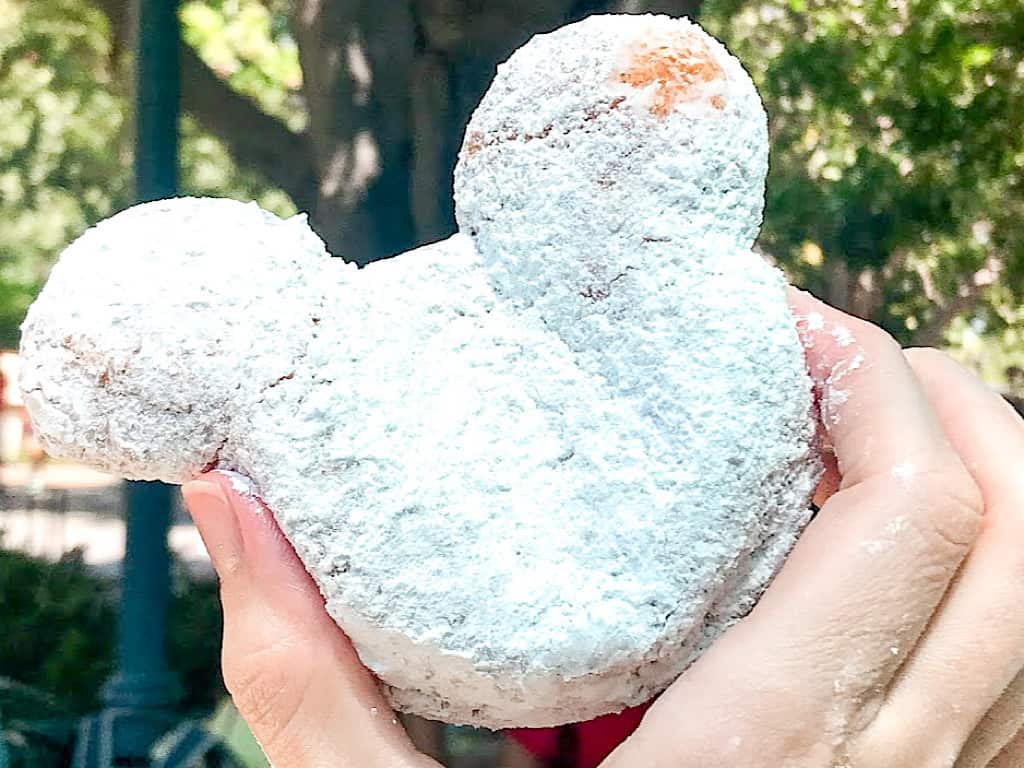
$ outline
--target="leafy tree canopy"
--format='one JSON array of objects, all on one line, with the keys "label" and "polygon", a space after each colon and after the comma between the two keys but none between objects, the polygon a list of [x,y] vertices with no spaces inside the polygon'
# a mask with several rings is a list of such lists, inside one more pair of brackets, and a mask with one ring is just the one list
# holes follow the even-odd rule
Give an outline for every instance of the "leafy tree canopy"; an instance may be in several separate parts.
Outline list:
[{"label": "leafy tree canopy", "polygon": [[838,305],[881,323],[904,343],[931,344],[951,342],[1001,384],[1004,368],[1024,361],[1024,138],[1019,123],[1024,110],[1024,4],[1011,0],[707,0],[701,20],[734,51],[752,73],[769,111],[773,150],[762,246],[799,282]]}]

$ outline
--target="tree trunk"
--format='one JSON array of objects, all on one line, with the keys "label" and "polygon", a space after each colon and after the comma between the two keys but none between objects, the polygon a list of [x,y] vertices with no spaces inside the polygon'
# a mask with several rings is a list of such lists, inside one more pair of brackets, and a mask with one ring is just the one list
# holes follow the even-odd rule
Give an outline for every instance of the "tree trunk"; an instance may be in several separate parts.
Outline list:
[{"label": "tree trunk", "polygon": [[298,0],[292,21],[304,74],[304,89],[310,115],[309,132],[318,179],[312,224],[334,253],[361,265],[449,235],[455,230],[452,197],[452,175],[466,122],[489,84],[498,63],[535,34],[597,11],[669,12],[675,15],[694,14],[697,0],[623,0],[524,0],[514,3],[481,3],[477,0],[411,0],[372,4],[363,0]]},{"label": "tree trunk", "polygon": [[[284,191],[301,210],[311,210],[316,201],[317,175],[313,165],[312,147],[307,134],[293,132],[280,120],[263,112],[255,102],[234,90],[206,65],[194,49],[183,42],[180,47],[179,66],[181,109],[196,119],[204,129],[223,142],[237,164],[261,174],[268,182]],[[116,66],[121,51],[133,48],[136,10],[136,0],[92,0],[93,4],[106,18],[110,27],[112,68]]]},{"label": "tree trunk", "polygon": [[315,206],[311,212],[313,223],[334,253],[361,264],[408,247],[414,237],[410,201],[409,81],[415,54],[416,36],[411,9],[405,2],[382,3],[300,0],[295,7],[293,28],[299,48],[318,185]]}]

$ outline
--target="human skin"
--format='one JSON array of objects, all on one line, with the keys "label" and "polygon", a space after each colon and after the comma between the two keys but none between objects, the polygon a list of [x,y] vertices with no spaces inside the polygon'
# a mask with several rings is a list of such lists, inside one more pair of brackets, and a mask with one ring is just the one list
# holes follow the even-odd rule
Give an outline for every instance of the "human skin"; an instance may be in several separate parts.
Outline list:
[{"label": "human skin", "polygon": [[[1000,398],[948,357],[933,350],[903,350],[882,330],[828,307],[805,293],[791,291],[790,300],[823,408],[822,430],[828,471],[818,490],[818,514],[751,615],[733,626],[656,701],[635,733],[606,758],[604,768],[692,768],[725,765],[759,768],[1010,768],[1024,763],[1024,482],[1024,423]],[[223,673],[228,690],[275,768],[438,766],[416,751],[345,636],[324,611],[321,595],[258,500],[236,494],[228,477],[213,472],[183,486],[183,495],[219,574],[224,612]]]}]

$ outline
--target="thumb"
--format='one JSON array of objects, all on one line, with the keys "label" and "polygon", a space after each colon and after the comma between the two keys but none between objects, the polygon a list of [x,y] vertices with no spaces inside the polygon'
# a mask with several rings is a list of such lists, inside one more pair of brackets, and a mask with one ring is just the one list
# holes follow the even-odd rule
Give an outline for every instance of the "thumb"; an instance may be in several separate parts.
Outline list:
[{"label": "thumb", "polygon": [[315,766],[438,766],[416,751],[383,698],[372,674],[361,664],[349,640],[325,612],[323,598],[271,516],[249,489],[249,482],[241,475],[217,470],[182,486],[183,498],[204,541],[220,580],[224,619],[222,658],[224,680],[234,703],[275,768],[311,768]]}]

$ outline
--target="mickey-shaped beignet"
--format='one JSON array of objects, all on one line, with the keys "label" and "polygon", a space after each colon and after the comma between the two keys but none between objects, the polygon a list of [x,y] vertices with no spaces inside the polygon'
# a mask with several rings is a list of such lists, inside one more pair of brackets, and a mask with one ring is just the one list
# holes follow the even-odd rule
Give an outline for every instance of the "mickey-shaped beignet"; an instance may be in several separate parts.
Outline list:
[{"label": "mickey-shaped beignet", "polygon": [[133,207],[87,232],[64,252],[23,326],[23,390],[34,425],[48,450],[127,477],[180,483],[214,467],[249,477],[325,596],[326,606],[399,709],[438,719],[494,727],[547,725],[585,719],[642,702],[669,684],[729,625],[749,611],[809,518],[809,496],[821,470],[814,449],[812,389],[780,274],[750,249],[760,222],[767,157],[766,120],[752,82],[726,50],[688,20],[646,16],[597,16],[533,39],[504,64],[469,125],[455,176],[459,235],[361,269],[329,256],[301,216],[284,221],[255,207],[225,200],[178,199]]}]

